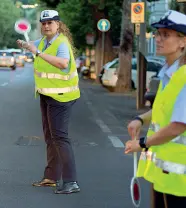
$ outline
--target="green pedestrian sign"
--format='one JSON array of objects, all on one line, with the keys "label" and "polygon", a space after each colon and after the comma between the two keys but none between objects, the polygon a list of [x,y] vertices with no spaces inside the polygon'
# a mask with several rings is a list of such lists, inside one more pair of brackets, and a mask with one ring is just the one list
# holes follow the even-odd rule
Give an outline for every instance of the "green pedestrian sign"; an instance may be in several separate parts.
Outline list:
[{"label": "green pedestrian sign", "polygon": [[103,32],[107,32],[110,28],[111,24],[110,24],[109,20],[105,19],[100,19],[97,24],[97,28],[101,31]]}]

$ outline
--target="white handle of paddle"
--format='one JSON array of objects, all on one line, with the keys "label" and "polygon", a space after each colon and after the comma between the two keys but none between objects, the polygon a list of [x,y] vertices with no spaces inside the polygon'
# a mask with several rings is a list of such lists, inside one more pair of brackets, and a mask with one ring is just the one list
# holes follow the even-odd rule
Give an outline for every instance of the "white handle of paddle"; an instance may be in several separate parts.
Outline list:
[{"label": "white handle of paddle", "polygon": [[[137,169],[137,152],[134,152],[133,154],[133,158],[134,172],[134,177],[136,177]],[[137,138],[133,139],[136,140],[136,139]]]}]

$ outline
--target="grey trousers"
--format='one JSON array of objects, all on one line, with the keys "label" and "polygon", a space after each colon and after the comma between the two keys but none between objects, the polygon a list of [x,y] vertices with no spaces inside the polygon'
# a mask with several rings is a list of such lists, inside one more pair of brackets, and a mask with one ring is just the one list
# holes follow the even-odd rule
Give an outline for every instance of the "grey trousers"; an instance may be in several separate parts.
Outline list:
[{"label": "grey trousers", "polygon": [[47,156],[47,165],[44,172],[44,178],[51,179],[56,181],[61,179],[65,182],[77,181],[76,175],[76,171],[74,155],[70,140],[68,137],[68,130],[69,120],[72,108],[76,101],[64,102],[59,102],[55,100],[48,96],[40,95],[40,105],[41,109],[42,117],[43,130],[46,144]]}]

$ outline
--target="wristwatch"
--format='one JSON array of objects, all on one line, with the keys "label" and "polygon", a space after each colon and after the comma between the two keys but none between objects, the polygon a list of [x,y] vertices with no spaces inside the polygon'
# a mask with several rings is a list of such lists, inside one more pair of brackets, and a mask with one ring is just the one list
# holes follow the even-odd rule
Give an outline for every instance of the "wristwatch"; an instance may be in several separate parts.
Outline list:
[{"label": "wristwatch", "polygon": [[144,149],[144,147],[146,152],[148,150],[148,146],[147,148],[146,143],[147,137],[142,137],[139,139],[139,143],[140,147]]},{"label": "wristwatch", "polygon": [[38,54],[41,54],[41,52],[42,51],[38,50],[36,52],[36,57],[40,55]]}]

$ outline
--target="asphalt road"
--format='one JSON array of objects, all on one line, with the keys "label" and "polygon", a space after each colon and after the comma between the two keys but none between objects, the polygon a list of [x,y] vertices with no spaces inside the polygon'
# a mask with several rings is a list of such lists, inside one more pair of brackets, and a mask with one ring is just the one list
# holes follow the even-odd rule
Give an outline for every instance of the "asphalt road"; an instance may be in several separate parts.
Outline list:
[{"label": "asphalt road", "polygon": [[[60,207],[67,208],[133,208],[130,196],[130,182],[133,172],[133,159],[132,155],[123,155],[124,144],[128,137],[126,126],[127,122],[136,114],[134,98],[110,93],[100,86],[87,81],[81,81],[80,85],[82,94],[74,108],[70,126],[70,136],[72,140],[75,153],[79,183],[81,188],[81,192],[76,194],[68,195],[54,195],[52,188],[36,188],[31,186],[33,181],[41,179],[46,162],[45,145],[43,139],[40,110],[39,109],[39,99],[34,99],[34,91],[33,68],[32,64],[26,64],[25,68],[19,68],[15,71],[0,68],[0,163],[0,208],[56,208]],[[145,181],[140,179],[142,194],[141,208],[150,208],[150,201],[149,186]]]}]

